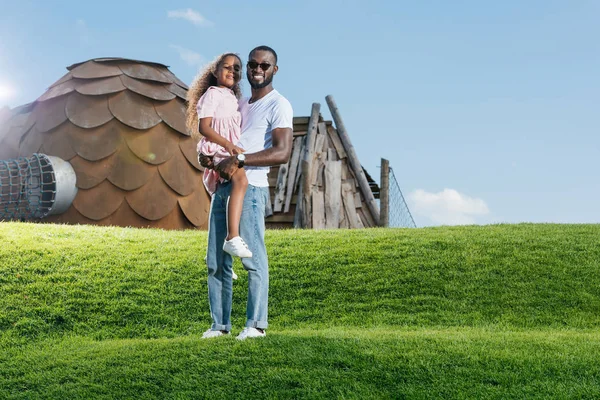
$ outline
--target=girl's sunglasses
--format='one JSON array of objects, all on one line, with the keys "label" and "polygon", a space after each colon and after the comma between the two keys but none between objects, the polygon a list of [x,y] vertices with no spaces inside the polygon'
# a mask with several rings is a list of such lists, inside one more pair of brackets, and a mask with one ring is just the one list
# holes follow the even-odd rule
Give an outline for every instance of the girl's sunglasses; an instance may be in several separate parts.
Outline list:
[{"label": "girl's sunglasses", "polygon": [[252,69],[250,70],[256,69],[259,65],[263,72],[266,72],[271,66],[271,64],[267,63],[258,63],[254,61],[251,61],[247,63],[248,68]]}]

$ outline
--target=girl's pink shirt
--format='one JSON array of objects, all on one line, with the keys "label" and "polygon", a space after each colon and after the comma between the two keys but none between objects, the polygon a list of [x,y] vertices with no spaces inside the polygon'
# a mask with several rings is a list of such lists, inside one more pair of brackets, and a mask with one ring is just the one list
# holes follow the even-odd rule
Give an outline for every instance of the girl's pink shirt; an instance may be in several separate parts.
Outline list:
[{"label": "girl's pink shirt", "polygon": [[[238,101],[231,89],[211,86],[198,101],[197,107],[198,119],[208,117],[212,117],[212,128],[224,138],[235,144],[239,141],[241,133],[241,115],[238,109]],[[219,145],[209,141],[203,137],[197,145],[197,151],[200,153],[213,156],[214,163],[217,164],[225,158],[231,156],[224,148]],[[208,192],[212,195],[216,190],[217,183],[221,179],[216,171],[205,168],[203,178],[204,184]]]}]

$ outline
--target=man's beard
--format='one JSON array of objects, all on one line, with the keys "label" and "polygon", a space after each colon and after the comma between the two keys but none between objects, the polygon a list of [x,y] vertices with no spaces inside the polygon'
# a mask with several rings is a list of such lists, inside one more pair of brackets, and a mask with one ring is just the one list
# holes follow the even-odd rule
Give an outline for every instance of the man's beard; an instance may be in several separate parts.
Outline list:
[{"label": "man's beard", "polygon": [[272,83],[273,78],[273,74],[269,76],[265,74],[264,81],[261,83],[254,83],[250,78],[252,77],[248,76],[248,81],[252,89],[259,89],[263,88],[267,86]]}]

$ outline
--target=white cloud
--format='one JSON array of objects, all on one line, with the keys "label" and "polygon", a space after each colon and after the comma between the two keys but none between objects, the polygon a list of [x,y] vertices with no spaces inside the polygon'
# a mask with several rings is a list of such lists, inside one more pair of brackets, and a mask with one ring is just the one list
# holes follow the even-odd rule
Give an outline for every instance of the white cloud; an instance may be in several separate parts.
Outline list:
[{"label": "white cloud", "polygon": [[209,27],[215,25],[210,21],[208,20],[198,12],[189,8],[188,9],[174,10],[168,11],[168,18],[180,18],[191,22],[196,25],[200,26]]},{"label": "white cloud", "polygon": [[477,217],[481,217],[489,214],[489,210],[484,200],[470,197],[455,190],[446,188],[442,191],[437,193],[430,193],[420,189],[415,190],[408,195],[408,200],[410,205],[410,209],[413,214],[425,217],[431,220],[434,224],[445,225],[460,225],[473,224],[477,223]]},{"label": "white cloud", "polygon": [[175,50],[179,53],[181,59],[191,66],[201,66],[205,62],[203,57],[198,53],[178,45],[170,45],[171,48]]}]

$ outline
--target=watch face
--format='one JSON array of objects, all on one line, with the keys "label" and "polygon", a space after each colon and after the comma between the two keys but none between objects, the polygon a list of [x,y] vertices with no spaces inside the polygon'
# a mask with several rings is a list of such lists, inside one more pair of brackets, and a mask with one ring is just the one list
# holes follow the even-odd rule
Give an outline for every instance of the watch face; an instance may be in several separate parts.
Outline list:
[{"label": "watch face", "polygon": [[238,160],[243,161],[245,161],[245,155],[243,154],[238,154],[237,156]]}]

